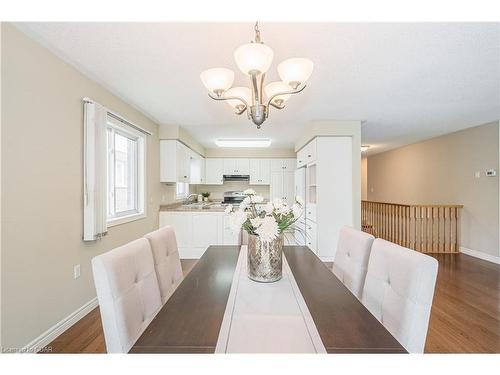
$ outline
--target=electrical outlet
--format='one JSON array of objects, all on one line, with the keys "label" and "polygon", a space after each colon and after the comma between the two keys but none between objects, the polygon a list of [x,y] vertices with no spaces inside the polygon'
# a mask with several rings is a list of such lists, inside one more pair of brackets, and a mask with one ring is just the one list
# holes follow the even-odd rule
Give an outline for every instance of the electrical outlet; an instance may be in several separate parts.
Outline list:
[{"label": "electrical outlet", "polygon": [[76,279],[80,277],[81,273],[81,271],[80,264],[78,264],[74,266],[74,279]]}]

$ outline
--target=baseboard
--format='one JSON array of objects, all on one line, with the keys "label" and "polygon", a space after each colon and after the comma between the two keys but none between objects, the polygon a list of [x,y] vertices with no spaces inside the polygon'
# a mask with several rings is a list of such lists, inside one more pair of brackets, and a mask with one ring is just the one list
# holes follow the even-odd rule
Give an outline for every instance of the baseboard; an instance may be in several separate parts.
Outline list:
[{"label": "baseboard", "polygon": [[500,257],[491,255],[489,254],[470,249],[464,247],[460,247],[460,252],[465,254],[471,256],[487,261],[498,264],[500,264]]},{"label": "baseboard", "polygon": [[24,347],[20,352],[29,353],[34,353],[38,352],[48,345],[51,342],[81,319],[96,307],[98,306],[97,296],[84,305],[47,330]]}]

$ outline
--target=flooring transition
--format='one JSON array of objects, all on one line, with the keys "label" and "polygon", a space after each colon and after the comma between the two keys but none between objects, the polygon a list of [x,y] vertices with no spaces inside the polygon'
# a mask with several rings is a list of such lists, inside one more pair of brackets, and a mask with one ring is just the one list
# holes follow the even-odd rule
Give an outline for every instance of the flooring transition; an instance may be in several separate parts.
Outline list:
[{"label": "flooring transition", "polygon": [[[439,261],[439,270],[425,350],[426,353],[500,353],[500,265],[481,260],[464,254],[450,255],[441,254],[433,256]],[[99,310],[97,307],[86,316],[47,346],[47,353],[105,353],[105,346]],[[184,276],[195,266],[196,260],[182,260],[182,265]],[[326,264],[331,268],[331,262]]]}]

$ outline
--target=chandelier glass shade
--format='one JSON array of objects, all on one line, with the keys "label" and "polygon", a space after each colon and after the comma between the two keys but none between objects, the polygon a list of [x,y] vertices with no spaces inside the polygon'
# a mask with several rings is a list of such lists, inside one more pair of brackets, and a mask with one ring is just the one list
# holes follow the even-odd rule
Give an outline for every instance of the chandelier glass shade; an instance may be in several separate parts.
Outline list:
[{"label": "chandelier glass shade", "polygon": [[234,53],[234,57],[237,65],[243,74],[250,75],[254,72],[258,74],[265,73],[269,70],[273,60],[274,53],[271,48],[261,43],[250,43],[239,46]]},{"label": "chandelier glass shade", "polygon": [[201,80],[209,92],[208,96],[215,100],[226,101],[234,109],[236,114],[240,115],[246,112],[249,119],[260,128],[261,124],[268,118],[270,106],[280,110],[284,108],[286,102],[292,95],[300,92],[306,87],[305,83],[311,75],[313,70],[313,62],[304,58],[289,58],[278,65],[278,72],[282,81],[272,82],[264,86],[265,77],[273,61],[274,54],[272,49],[261,41],[257,22],[255,28],[255,40],[237,48],[234,53],[234,57],[239,70],[250,78],[250,87],[231,87],[234,81],[234,72],[226,68],[214,68],[203,71],[200,75]]}]

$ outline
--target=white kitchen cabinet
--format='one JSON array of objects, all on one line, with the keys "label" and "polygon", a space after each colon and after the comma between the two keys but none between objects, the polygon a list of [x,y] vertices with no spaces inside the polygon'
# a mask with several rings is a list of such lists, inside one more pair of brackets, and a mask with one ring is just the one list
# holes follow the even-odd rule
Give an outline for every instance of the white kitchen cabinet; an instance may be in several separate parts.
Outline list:
[{"label": "white kitchen cabinet", "polygon": [[160,140],[160,182],[168,182],[172,183],[177,182],[190,182],[190,172],[191,166],[190,162],[191,158],[191,150],[179,141],[175,140]]},{"label": "white kitchen cabinet", "polygon": [[199,259],[210,245],[240,245],[240,237],[239,233],[233,233],[229,228],[227,217],[224,212],[188,211],[184,212],[174,211],[160,211],[159,216],[159,224],[160,228],[168,225],[172,226],[175,232],[179,251],[179,255],[181,259]]},{"label": "white kitchen cabinet", "polygon": [[297,154],[296,164],[296,168],[300,168],[306,166],[307,164],[307,151],[306,147],[304,147],[298,151]]},{"label": "white kitchen cabinet", "polygon": [[274,172],[271,172],[270,185],[270,200],[273,200],[278,198],[282,199],[283,197],[283,171],[277,172],[272,171]]},{"label": "white kitchen cabinet", "polygon": [[236,174],[236,170],[237,168],[236,163],[236,159],[223,159],[223,174],[226,175],[232,175]]},{"label": "white kitchen cabinet", "polygon": [[249,163],[249,159],[231,158],[226,158],[228,159],[223,159],[224,171],[224,175],[249,175],[249,169],[250,171]]},{"label": "white kitchen cabinet", "polygon": [[240,242],[240,233],[236,232],[234,232],[230,229],[229,224],[228,216],[224,214],[223,219],[223,244],[226,245],[238,245]]},{"label": "white kitchen cabinet", "polygon": [[354,207],[353,202],[353,186],[352,182],[353,160],[352,156],[353,152],[351,137],[334,136],[328,137],[316,137],[301,150],[306,150],[298,159],[304,157],[306,161],[306,209],[305,213],[306,243],[323,261],[334,261],[340,228],[345,225],[353,226]]},{"label": "white kitchen cabinet", "polygon": [[219,184],[223,184],[223,173],[224,175],[223,169],[224,159],[216,158],[206,158],[205,161],[205,183],[213,185]]},{"label": "white kitchen cabinet", "polygon": [[271,200],[279,198],[290,205],[294,203],[295,188],[294,179],[294,171],[289,171],[283,170],[279,172],[271,172],[270,187],[270,198]]},{"label": "white kitchen cabinet", "polygon": [[200,184],[206,184],[206,160],[205,158],[201,158],[201,163],[200,180]]},{"label": "white kitchen cabinet", "polygon": [[312,163],[316,161],[317,157],[317,139],[319,138],[316,138],[312,140],[306,145],[305,150],[306,164]]},{"label": "white kitchen cabinet", "polygon": [[236,159],[236,161],[237,173],[241,175],[249,175],[249,159]]},{"label": "white kitchen cabinet", "polygon": [[166,212],[160,212],[159,219],[159,228],[169,225],[173,227],[175,231],[177,244],[180,249],[188,249],[191,244],[191,220],[190,216],[182,212],[164,211]]},{"label": "white kitchen cabinet", "polygon": [[296,168],[296,159],[294,158],[288,158],[284,159],[271,159],[271,172],[286,171],[294,171]]},{"label": "white kitchen cabinet", "polygon": [[190,155],[190,184],[203,184],[205,180],[205,159],[198,154],[191,150]]},{"label": "white kitchen cabinet", "polygon": [[269,159],[250,159],[249,163],[250,185],[270,185],[270,164],[271,163]]},{"label": "white kitchen cabinet", "polygon": [[294,172],[292,171],[287,171],[283,172],[283,198],[285,202],[289,205],[291,205],[296,202],[295,201],[295,179]]},{"label": "white kitchen cabinet", "polygon": [[206,249],[208,246],[213,245],[222,244],[220,225],[221,214],[213,213],[192,213],[192,244],[193,248],[201,248]]}]

